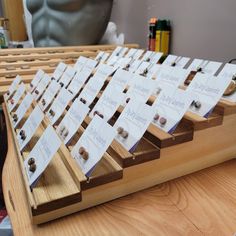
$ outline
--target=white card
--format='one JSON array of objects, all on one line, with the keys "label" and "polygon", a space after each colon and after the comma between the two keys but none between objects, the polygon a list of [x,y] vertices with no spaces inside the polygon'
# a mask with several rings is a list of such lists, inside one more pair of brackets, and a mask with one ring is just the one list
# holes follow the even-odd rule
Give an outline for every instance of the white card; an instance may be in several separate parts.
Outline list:
[{"label": "white card", "polygon": [[50,82],[51,80],[49,76],[50,75],[44,74],[43,78],[41,79],[39,83],[35,89],[32,94],[33,95],[35,100],[37,101],[41,96],[44,92],[46,88]]},{"label": "white card", "polygon": [[117,68],[126,68],[128,64],[130,64],[132,60],[132,58],[126,57],[121,57],[123,58],[119,58],[117,62],[115,63],[114,67]]},{"label": "white card", "polygon": [[90,68],[84,67],[79,73],[78,71],[69,85],[67,89],[75,96],[81,89],[91,74],[93,70],[94,69]]},{"label": "white card", "polygon": [[93,59],[89,58],[88,58],[83,68],[82,69],[86,68],[85,67],[94,69],[96,67],[97,63],[97,61]]},{"label": "white card", "polygon": [[124,90],[127,86],[129,81],[133,76],[133,74],[127,71],[122,69],[118,69],[113,76],[110,82],[109,81],[108,87],[112,86],[116,86],[116,88],[117,90],[119,86],[119,90],[123,92]]},{"label": "white card", "polygon": [[176,67],[184,68],[190,60],[191,59],[187,57],[183,57],[174,55],[168,55],[167,57],[162,64],[163,65],[165,65],[172,66],[174,62],[175,66]]},{"label": "white card", "polygon": [[61,85],[57,82],[54,80],[52,80],[45,92],[38,103],[40,107],[44,112],[46,109],[51,103],[58,92],[61,88]]},{"label": "white card", "polygon": [[[17,134],[17,139],[20,147],[20,151],[22,151],[25,146],[26,146],[33,136],[37,129],[41,123],[44,117],[44,115],[39,106],[37,105],[29,116],[28,118],[21,129]],[[26,137],[23,141],[20,134],[22,130],[23,131],[25,132],[25,137]]]},{"label": "white card", "polygon": [[74,66],[74,67],[78,72],[82,70],[82,69],[86,63],[87,61],[89,59],[83,56],[80,56],[76,62]]},{"label": "white card", "polygon": [[43,77],[45,73],[43,70],[39,69],[35,75],[33,80],[31,81],[30,86],[30,92],[34,92],[33,91],[36,87],[40,81]]},{"label": "white card", "polygon": [[106,121],[107,121],[112,117],[119,107],[124,99],[124,95],[122,91],[118,88],[120,87],[112,86],[108,86],[105,90],[100,98],[90,113],[90,118],[92,118],[97,114],[101,117]]},{"label": "white card", "polygon": [[106,64],[101,64],[97,69],[94,75],[94,77],[99,77],[103,79],[105,81],[108,77],[109,76],[115,71],[115,68],[112,66],[110,66]]},{"label": "white card", "polygon": [[139,66],[135,72],[135,74],[136,74],[140,75],[145,76],[148,71],[148,69],[152,67],[152,64],[148,62],[144,61],[139,65]]},{"label": "white card", "polygon": [[137,50],[138,49],[133,48],[129,49],[129,50],[125,56],[126,57],[128,57],[133,58],[133,57],[135,54]]},{"label": "white card", "polygon": [[[31,186],[35,184],[35,183],[39,178],[47,167],[54,156],[60,147],[61,143],[61,141],[52,126],[49,125],[40,138],[34,147],[29,154],[24,162],[24,164],[28,178],[30,187]],[[36,167],[36,170],[33,172],[30,171],[28,162],[30,158],[34,158]]]},{"label": "white card", "polygon": [[15,123],[13,119],[14,129],[17,126],[22,119],[29,108],[33,101],[33,96],[29,93],[28,92],[22,101],[17,109],[14,114],[17,116],[17,119]]},{"label": "white card", "polygon": [[159,70],[158,75],[155,81],[156,83],[154,94],[157,94],[161,88],[162,90],[163,88],[163,84],[165,84],[169,86],[170,87],[176,88],[182,84],[186,79],[189,73],[188,70],[184,69],[180,68],[182,67],[178,67],[166,66],[162,65],[161,69]]},{"label": "white card", "polygon": [[145,77],[149,79],[156,79],[156,78],[161,70],[162,66],[161,64],[152,64],[152,66],[148,68],[148,69],[147,73]]},{"label": "white card", "polygon": [[25,87],[24,83],[22,82],[17,89],[15,93],[12,98],[8,101],[8,107],[10,112],[15,108],[18,103],[20,99],[24,94],[26,90]]},{"label": "white card", "polygon": [[21,81],[21,78],[18,74],[15,79],[13,81],[8,89],[8,91],[5,95],[5,99],[7,100],[17,89],[17,88]]},{"label": "white card", "polygon": [[134,73],[138,68],[141,64],[142,62],[142,60],[136,60],[131,63],[133,64],[130,64],[130,68],[129,66],[128,71]]},{"label": "white card", "polygon": [[223,68],[218,75],[219,77],[223,77],[227,78],[225,77],[230,77],[232,79],[233,76],[236,75],[236,64],[234,64],[226,63]]},{"label": "white card", "polygon": [[110,54],[103,51],[100,51],[96,57],[95,60],[99,62],[100,63],[104,63],[108,58]]},{"label": "white card", "polygon": [[77,99],[76,99],[58,126],[56,130],[58,134],[61,138],[63,140],[64,144],[67,144],[77,131],[84,120],[89,111],[89,109],[86,105],[82,103]]},{"label": "white card", "polygon": [[67,86],[70,82],[74,76],[76,72],[76,70],[70,66],[67,66],[66,70],[64,72],[59,81],[60,84],[66,88]]},{"label": "white card", "polygon": [[[129,102],[119,117],[114,126],[114,127],[117,131],[120,127],[124,131],[120,134],[117,132],[116,139],[121,145],[125,147],[125,149],[131,152],[135,150],[136,146],[140,140],[150,124],[153,118],[155,113],[154,109],[150,106],[142,102],[136,101],[135,100]],[[129,134],[126,138],[122,137],[125,131]]]},{"label": "white card", "polygon": [[[222,79],[230,77],[232,80],[234,75],[235,77],[236,75],[236,64],[231,64],[227,63],[221,71],[217,77],[222,77]],[[230,95],[221,97],[224,99],[232,102],[236,102],[236,92],[234,92]]]},{"label": "white card", "polygon": [[[82,135],[79,140],[73,148],[71,152],[72,155],[75,159],[81,168],[83,173],[87,176],[90,176],[92,171],[98,162],[100,161],[107,149],[110,145],[114,138],[116,133],[113,127],[112,127],[105,121],[98,116],[95,116],[93,120],[90,123]],[[88,154],[88,159],[84,160],[80,154],[79,151],[82,146]]]},{"label": "white card", "polygon": [[146,103],[152,94],[154,89],[155,83],[155,81],[153,80],[149,80],[142,76],[138,75],[134,75],[133,82],[132,84],[125,95],[125,99],[123,103],[123,107],[124,106],[129,102],[129,100],[141,101],[140,102]]},{"label": "white card", "polygon": [[180,89],[176,89],[178,90],[174,90],[171,94],[169,91],[162,91],[158,97],[152,105],[155,111],[155,115],[152,122],[153,124],[166,132],[172,134],[175,130],[178,124],[188,109],[193,100],[191,95],[186,91]]},{"label": "white card", "polygon": [[137,49],[131,48],[125,56],[126,57],[131,58],[135,60],[138,60],[141,56],[143,54],[144,50],[140,49]]},{"label": "white card", "polygon": [[160,52],[147,51],[144,55],[141,60],[144,61],[149,62],[153,64],[156,64],[161,58],[163,54],[164,53]]},{"label": "white card", "polygon": [[96,97],[103,86],[104,84],[104,79],[100,78],[102,77],[97,77],[93,76],[88,82],[85,86],[81,93],[80,93],[79,97],[78,97],[80,101],[81,101],[88,106],[90,106],[93,101]]},{"label": "white card", "polygon": [[72,99],[72,95],[69,91],[64,88],[62,88],[55,99],[52,104],[48,110],[46,114],[50,121],[53,126],[57,120],[58,120],[63,113],[69,103]]},{"label": "white card", "polygon": [[65,70],[66,70],[67,66],[65,63],[61,62],[60,62],[56,68],[52,76],[52,78],[53,78],[57,81],[60,79]]},{"label": "white card", "polygon": [[197,73],[196,75],[189,86],[188,85],[187,91],[189,91],[189,93],[193,95],[193,100],[194,100],[190,107],[190,111],[199,115],[206,118],[210,115],[213,109],[219,100],[222,96],[225,90],[231,81],[230,77],[227,78],[217,77],[207,74]]},{"label": "white card", "polygon": [[118,62],[121,57],[117,56],[113,56],[108,59],[106,64],[111,66],[115,66],[117,62]]},{"label": "white card", "polygon": [[201,72],[208,74],[215,75],[218,70],[222,64],[223,63],[218,62],[205,60],[199,59],[194,59],[193,61],[187,69],[190,71],[197,71],[200,67],[202,70]]}]

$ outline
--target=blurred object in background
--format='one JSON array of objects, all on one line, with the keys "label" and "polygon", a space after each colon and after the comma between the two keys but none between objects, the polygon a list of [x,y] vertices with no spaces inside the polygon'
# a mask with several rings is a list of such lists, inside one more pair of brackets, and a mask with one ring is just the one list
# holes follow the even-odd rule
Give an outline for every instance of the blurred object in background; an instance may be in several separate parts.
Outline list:
[{"label": "blurred object in background", "polygon": [[5,18],[0,18],[0,47],[3,48],[8,48],[10,39],[9,36],[9,20]]},{"label": "blurred object in background", "polygon": [[117,32],[117,27],[115,23],[113,22],[109,22],[106,30],[100,42],[100,44],[120,44],[118,45],[124,44],[124,41],[125,37],[123,33],[122,33],[118,35]]},{"label": "blurred object in background", "polygon": [[149,32],[148,39],[149,37],[148,44],[148,50],[153,51],[155,51],[156,39],[156,30],[157,18],[151,18],[149,22]]}]

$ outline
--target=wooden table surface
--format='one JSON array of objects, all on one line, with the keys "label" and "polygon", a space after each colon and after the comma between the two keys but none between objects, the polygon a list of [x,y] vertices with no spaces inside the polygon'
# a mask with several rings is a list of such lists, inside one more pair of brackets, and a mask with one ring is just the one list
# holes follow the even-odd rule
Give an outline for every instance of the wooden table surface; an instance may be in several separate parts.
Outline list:
[{"label": "wooden table surface", "polygon": [[27,205],[21,173],[19,171],[17,157],[13,142],[11,133],[8,131],[8,143],[9,149],[4,167],[2,180],[5,201],[12,223],[15,236],[40,235],[117,235],[179,235],[212,235],[216,236],[227,235],[234,235],[236,231],[236,161],[235,159],[214,167],[209,168],[187,176],[182,177],[157,186],[104,204],[39,226],[32,225]]}]

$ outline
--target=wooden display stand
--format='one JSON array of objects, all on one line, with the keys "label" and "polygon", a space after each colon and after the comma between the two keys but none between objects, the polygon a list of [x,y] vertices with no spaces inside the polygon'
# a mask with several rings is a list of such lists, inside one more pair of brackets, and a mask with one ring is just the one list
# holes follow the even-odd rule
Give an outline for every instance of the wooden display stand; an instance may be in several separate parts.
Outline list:
[{"label": "wooden display stand", "polygon": [[[8,132],[12,133],[16,150],[18,154],[18,160],[24,181],[26,196],[28,200],[28,204],[32,217],[33,224],[40,224],[120,197],[193,172],[225,161],[234,158],[236,153],[236,148],[235,144],[236,136],[236,104],[221,100],[210,117],[206,119],[188,112],[184,117],[173,135],[168,134],[151,125],[149,127],[134,153],[130,153],[115,141],[111,145],[98,164],[91,177],[87,178],[81,171],[79,167],[69,152],[91,120],[87,116],[84,123],[68,146],[62,145],[50,164],[41,177],[36,187],[32,189],[29,188],[23,162],[30,150],[50,122],[45,118],[30,143],[23,152],[19,151],[18,143],[12,123],[12,119],[5,102],[3,106],[7,124]],[[31,110],[36,105],[32,104]],[[28,117],[27,113],[24,119]],[[118,112],[121,112],[121,107]]]}]

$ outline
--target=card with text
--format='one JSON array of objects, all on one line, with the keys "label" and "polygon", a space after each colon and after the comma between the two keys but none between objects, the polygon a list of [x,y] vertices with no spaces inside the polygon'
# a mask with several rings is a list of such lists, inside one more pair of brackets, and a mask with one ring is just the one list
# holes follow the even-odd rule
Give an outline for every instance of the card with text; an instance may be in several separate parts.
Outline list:
[{"label": "card with text", "polygon": [[155,81],[153,80],[149,80],[142,76],[138,75],[134,75],[132,84],[129,88],[125,95],[125,98],[122,104],[124,106],[132,100],[141,101],[144,103],[146,103],[153,93],[155,84]]},{"label": "card with text", "polygon": [[230,77],[227,78],[217,77],[207,74],[197,73],[196,75],[189,86],[188,85],[187,91],[189,91],[189,93],[193,95],[193,101],[189,109],[190,111],[199,115],[200,116],[207,118],[211,113],[213,109],[219,100],[222,96],[225,90],[231,81]]},{"label": "card with text", "polygon": [[190,71],[197,71],[208,74],[215,75],[218,70],[222,64],[223,63],[218,62],[205,60],[199,59],[194,59],[190,65],[187,69]]},{"label": "card with text", "polygon": [[230,77],[231,78],[231,82],[229,86],[226,90],[223,97],[221,97],[225,100],[231,101],[232,102],[236,102],[236,64],[230,64],[228,62],[220,72],[217,77],[222,77],[222,79]]},{"label": "card with text", "polygon": [[134,60],[132,63],[132,65],[131,63],[128,69],[128,71],[133,73],[136,72],[136,71],[141,64],[142,64],[142,60]]},{"label": "card with text", "polygon": [[43,111],[45,111],[49,105],[50,105],[54,98],[61,88],[61,85],[57,82],[54,80],[52,80],[45,92],[38,103],[40,107]]},{"label": "card with text", "polygon": [[190,60],[190,58],[186,57],[179,56],[173,55],[168,55],[167,57],[162,64],[162,65],[166,65],[176,67],[184,68]]},{"label": "card with text", "polygon": [[18,74],[15,79],[13,81],[8,89],[8,90],[6,94],[4,94],[6,101],[12,94],[13,96],[13,94],[17,89],[17,88],[21,82],[22,81],[20,76]]},{"label": "card with text", "polygon": [[110,54],[106,52],[102,51],[100,51],[95,58],[96,61],[98,61],[98,63],[104,63],[108,58]]},{"label": "card with text", "polygon": [[27,111],[30,107],[33,101],[33,96],[29,93],[27,93],[25,97],[23,99],[19,106],[15,112],[13,116],[13,122],[14,128],[17,126],[22,119],[26,113]]},{"label": "card with text", "polygon": [[44,132],[34,147],[29,154],[24,162],[25,169],[28,177],[29,183],[29,184],[32,188],[36,183],[39,178],[45,170],[56,153],[60,147],[61,145],[61,141],[52,126],[49,125]]},{"label": "card with text", "polygon": [[186,91],[180,89],[176,89],[171,92],[166,90],[162,91],[158,97],[155,101],[152,106],[155,111],[155,114],[152,121],[153,124],[166,132],[172,134],[175,130],[178,124],[188,109],[193,100],[193,99],[190,93]]},{"label": "card with text", "polygon": [[38,105],[37,105],[31,113],[27,119],[23,126],[17,134],[17,139],[20,147],[20,151],[22,151],[25,146],[26,146],[33,136],[37,129],[41,123],[44,117],[44,115],[42,111]]},{"label": "card with text", "polygon": [[39,83],[40,81],[43,77],[45,73],[43,70],[39,69],[35,75],[33,79],[30,84],[30,92],[32,93],[33,91]]},{"label": "card with text", "polygon": [[25,88],[25,84],[22,82],[17,89],[13,96],[9,101],[8,99],[8,107],[10,112],[14,109],[19,102],[19,101],[24,94],[26,90]]},{"label": "card with text", "polygon": [[114,138],[116,133],[113,127],[108,124],[108,123],[98,116],[95,116],[86,129],[72,150],[71,153],[73,157],[77,162],[81,168],[83,173],[87,176],[90,176],[97,163],[100,161],[107,149],[110,145]]},{"label": "card with text", "polygon": [[162,66],[161,64],[152,64],[148,69],[147,67],[147,72],[145,76],[146,78],[151,79],[155,79],[157,78],[159,73],[160,73]]},{"label": "card with text", "polygon": [[131,152],[133,152],[135,149],[138,143],[147,129],[151,122],[153,118],[155,113],[154,109],[150,106],[142,102],[133,100],[128,103],[119,117],[114,126],[117,132],[115,139],[127,150]]},{"label": "card with text", "polygon": [[74,66],[74,68],[78,71],[76,72],[80,72],[86,63],[88,59],[89,58],[83,57],[85,56],[80,56],[76,62]]},{"label": "card with text", "polygon": [[77,131],[81,125],[89,111],[89,108],[84,104],[77,99],[76,99],[58,126],[56,130],[58,134],[64,143],[65,144],[67,144],[71,139]]},{"label": "card with text", "polygon": [[104,79],[100,77],[97,77],[93,76],[88,82],[83,89],[78,98],[79,98],[79,100],[88,106],[90,106],[93,101],[96,97],[102,88],[104,84]]},{"label": "card with text", "polygon": [[67,66],[67,67],[63,74],[59,80],[59,84],[60,83],[62,87],[67,87],[67,86],[70,82],[74,76],[76,72],[76,71],[73,67],[69,66]]},{"label": "card with text", "polygon": [[72,95],[69,91],[64,88],[62,88],[55,99],[52,104],[48,110],[46,114],[50,121],[53,126],[57,120],[58,120],[63,113],[69,103],[72,99]]},{"label": "card with text", "polygon": [[100,116],[102,118],[106,121],[107,121],[112,117],[119,107],[124,99],[124,94],[121,90],[117,89],[116,90],[116,86],[109,86],[111,87],[107,87],[90,113],[90,118],[92,118],[96,115]]},{"label": "card with text", "polygon": [[147,51],[144,55],[141,60],[144,61],[149,62],[153,64],[159,63],[158,62],[161,58],[163,54],[164,53],[160,52]]},{"label": "card with text", "polygon": [[73,95],[74,96],[79,93],[79,92],[85,83],[92,73],[93,69],[91,68],[84,67],[84,69],[79,72],[78,71],[69,85],[67,89],[69,90],[67,91],[70,91]]},{"label": "card with text", "polygon": [[65,63],[61,62],[57,65],[57,66],[52,76],[52,78],[56,80],[57,81],[60,79],[67,67],[67,65]]},{"label": "card with text", "polygon": [[162,88],[162,85],[165,84],[170,87],[172,87],[176,88],[182,84],[186,79],[189,73],[186,69],[183,69],[179,67],[174,67],[162,65],[162,66],[155,81],[156,83],[154,94],[158,94]]},{"label": "card with text", "polygon": [[94,77],[99,77],[101,78],[105,81],[108,77],[109,76],[115,71],[115,68],[112,66],[110,66],[106,64],[101,64],[97,69],[94,75]]},{"label": "card with text", "polygon": [[133,74],[132,73],[122,69],[118,69],[115,73],[111,79],[111,80],[108,85],[108,87],[110,87],[115,86],[117,90],[121,91],[125,91],[124,90],[127,86],[129,82],[133,76]]},{"label": "card with text", "polygon": [[134,73],[139,75],[146,76],[147,73],[150,67],[151,69],[152,65],[152,64],[148,62],[144,61],[143,61]]},{"label": "card with text", "polygon": [[44,92],[47,87],[51,81],[51,79],[49,75],[45,74],[44,74],[43,78],[42,78],[37,86],[34,90],[32,94],[33,95],[35,100],[37,101],[41,96]]}]

